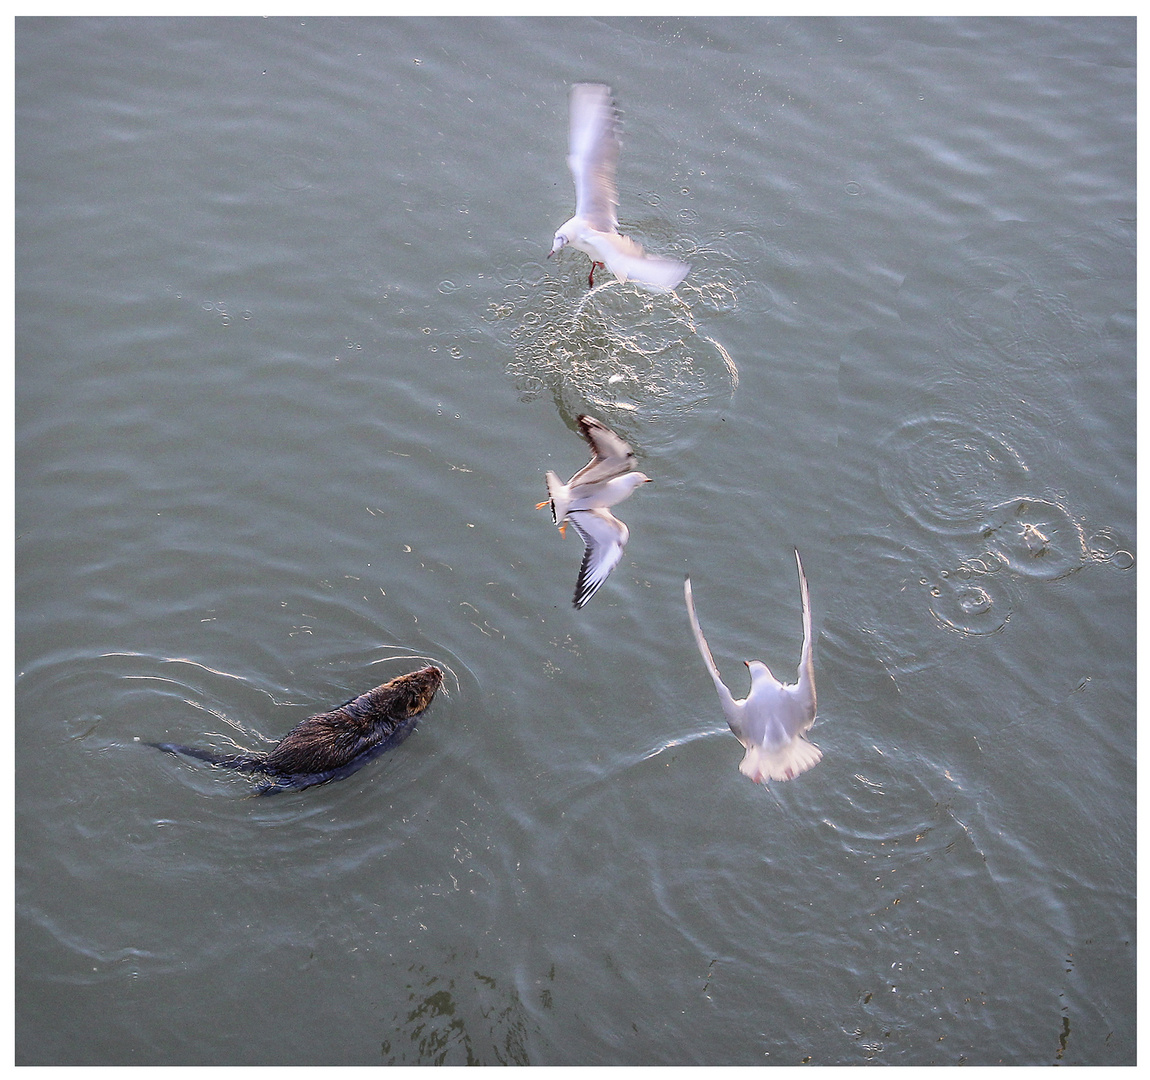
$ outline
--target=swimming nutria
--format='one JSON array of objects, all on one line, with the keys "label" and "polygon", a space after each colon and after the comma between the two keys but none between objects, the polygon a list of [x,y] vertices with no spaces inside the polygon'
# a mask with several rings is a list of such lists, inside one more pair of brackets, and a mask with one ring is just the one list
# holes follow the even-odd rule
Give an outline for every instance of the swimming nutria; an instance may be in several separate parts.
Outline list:
[{"label": "swimming nutria", "polygon": [[399,744],[412,732],[421,713],[429,706],[444,677],[439,667],[431,666],[399,676],[347,702],[332,711],[310,717],[294,727],[271,751],[227,756],[216,751],[165,743],[148,743],[162,751],[194,757],[217,766],[267,776],[255,793],[262,795],[288,790],[297,790],[349,776],[377,756]]}]

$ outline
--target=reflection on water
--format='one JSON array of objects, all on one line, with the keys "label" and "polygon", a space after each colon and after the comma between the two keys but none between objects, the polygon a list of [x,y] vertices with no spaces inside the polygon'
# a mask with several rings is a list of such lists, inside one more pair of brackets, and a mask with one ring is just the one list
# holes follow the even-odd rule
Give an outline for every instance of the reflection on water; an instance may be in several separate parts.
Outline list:
[{"label": "reflection on water", "polygon": [[[516,990],[502,990],[496,979],[477,970],[451,975],[430,972],[422,962],[409,965],[406,986],[408,1008],[396,1013],[388,1026],[392,1033],[380,1043],[384,1065],[529,1065],[527,1017]],[[457,966],[457,955],[447,957],[448,966]]]}]

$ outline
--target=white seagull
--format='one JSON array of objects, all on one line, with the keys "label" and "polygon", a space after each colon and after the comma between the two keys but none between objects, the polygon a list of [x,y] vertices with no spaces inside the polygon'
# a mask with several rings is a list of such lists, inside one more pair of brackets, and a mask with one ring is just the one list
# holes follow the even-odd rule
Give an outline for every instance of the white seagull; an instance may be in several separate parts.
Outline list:
[{"label": "white seagull", "polygon": [[592,459],[565,484],[551,469],[545,474],[549,498],[537,504],[537,509],[550,505],[555,523],[565,535],[564,525],[571,512],[612,506],[629,497],[637,486],[650,480],[644,473],[632,471],[636,464],[635,454],[629,444],[595,417],[583,414],[576,417],[579,430],[592,449]]},{"label": "white seagull", "polygon": [[822,756],[822,751],[803,736],[816,720],[816,698],[812,654],[812,637],[808,586],[797,549],[795,553],[800,585],[804,637],[796,684],[781,684],[762,661],[744,661],[750,672],[752,689],[744,700],[735,700],[722,680],[696,617],[689,575],[684,586],[688,614],[697,645],[714,683],[729,727],[747,750],[739,770],[754,781],[789,780],[817,764]]},{"label": "white seagull", "polygon": [[606,509],[628,498],[639,485],[651,481],[645,474],[634,470],[636,459],[630,446],[602,422],[588,415],[580,415],[577,419],[579,430],[592,448],[592,460],[565,484],[550,470],[545,474],[550,498],[537,504],[537,509],[550,505],[554,519],[564,536],[566,522],[570,522],[584,541],[585,549],[573,600],[575,608],[582,608],[600,587],[620,560],[629,537],[629,529]]},{"label": "white seagull", "polygon": [[570,97],[570,127],[568,163],[574,178],[576,193],[576,213],[556,232],[550,256],[569,244],[589,255],[592,263],[588,281],[592,288],[595,266],[606,266],[621,282],[630,280],[661,290],[673,290],[686,276],[691,266],[676,260],[646,255],[638,243],[619,233],[617,215],[618,196],[615,176],[620,147],[618,115],[608,86],[596,83],[577,83],[572,86]]}]

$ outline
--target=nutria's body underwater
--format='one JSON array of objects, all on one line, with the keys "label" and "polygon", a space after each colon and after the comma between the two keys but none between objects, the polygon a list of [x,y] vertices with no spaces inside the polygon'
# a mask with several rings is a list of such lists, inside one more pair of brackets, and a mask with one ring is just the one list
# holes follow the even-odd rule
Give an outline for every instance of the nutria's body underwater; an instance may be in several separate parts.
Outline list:
[{"label": "nutria's body underwater", "polygon": [[304,788],[348,777],[376,757],[400,744],[411,732],[443,682],[443,673],[438,667],[431,666],[399,676],[347,702],[332,711],[310,717],[296,726],[269,752],[229,755],[216,751],[167,743],[148,743],[159,750],[206,761],[215,766],[263,776],[255,794],[263,795]]}]

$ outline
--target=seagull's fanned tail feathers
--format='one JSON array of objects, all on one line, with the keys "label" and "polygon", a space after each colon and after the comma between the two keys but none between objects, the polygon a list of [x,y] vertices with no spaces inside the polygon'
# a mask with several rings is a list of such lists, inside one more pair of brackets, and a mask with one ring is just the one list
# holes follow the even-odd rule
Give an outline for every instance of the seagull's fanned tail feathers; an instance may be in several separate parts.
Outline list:
[{"label": "seagull's fanned tail feathers", "polygon": [[566,517],[567,507],[570,500],[570,490],[553,471],[549,470],[545,474],[546,482],[554,521],[557,525]]},{"label": "seagull's fanned tail feathers", "polygon": [[785,781],[795,777],[816,765],[822,759],[822,751],[816,746],[800,736],[779,748],[771,749],[757,745],[748,746],[739,767],[741,772],[755,782],[764,783],[769,780]]}]

